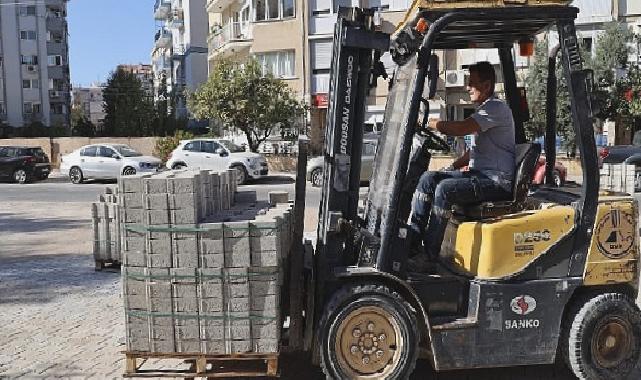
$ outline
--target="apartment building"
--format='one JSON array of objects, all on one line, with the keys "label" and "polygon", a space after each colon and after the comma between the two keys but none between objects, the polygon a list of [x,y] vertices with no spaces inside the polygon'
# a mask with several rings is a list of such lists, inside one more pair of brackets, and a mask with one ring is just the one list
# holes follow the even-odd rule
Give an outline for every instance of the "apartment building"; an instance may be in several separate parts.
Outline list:
[{"label": "apartment building", "polygon": [[122,64],[117,66],[117,70],[122,70],[129,73],[134,74],[141,83],[142,88],[148,96],[154,96],[154,76],[153,69],[152,65],[146,64]]},{"label": "apartment building", "polygon": [[73,86],[72,95],[72,109],[77,109],[81,110],[86,119],[90,121],[96,127],[97,132],[102,129],[105,117],[103,96],[104,84],[95,83],[88,87]]},{"label": "apartment building", "polygon": [[154,17],[157,23],[157,29],[154,46],[151,53],[154,82],[155,96],[158,100],[158,92],[162,82],[166,82],[167,94],[173,94],[176,98],[176,117],[188,117],[185,94],[184,90],[195,91],[199,85],[207,80],[207,49],[208,19],[205,9],[205,0],[156,0],[154,8]]},{"label": "apartment building", "polygon": [[23,0],[19,2],[2,2],[0,9],[0,120],[10,126],[19,127],[37,122],[43,125],[70,128],[70,85],[68,47],[68,31],[66,17],[67,0]]}]

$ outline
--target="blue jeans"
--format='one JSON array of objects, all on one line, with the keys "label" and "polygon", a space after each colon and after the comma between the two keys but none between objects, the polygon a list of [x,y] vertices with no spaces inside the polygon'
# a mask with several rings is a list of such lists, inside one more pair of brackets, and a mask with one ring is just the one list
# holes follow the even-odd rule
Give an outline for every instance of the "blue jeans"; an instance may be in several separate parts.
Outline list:
[{"label": "blue jeans", "polygon": [[423,244],[426,252],[430,258],[434,259],[438,257],[453,203],[463,206],[486,201],[503,201],[512,199],[512,192],[507,190],[506,186],[502,186],[479,171],[469,170],[471,171],[434,171],[426,172],[421,176],[414,196],[411,223],[412,229],[423,237]]}]

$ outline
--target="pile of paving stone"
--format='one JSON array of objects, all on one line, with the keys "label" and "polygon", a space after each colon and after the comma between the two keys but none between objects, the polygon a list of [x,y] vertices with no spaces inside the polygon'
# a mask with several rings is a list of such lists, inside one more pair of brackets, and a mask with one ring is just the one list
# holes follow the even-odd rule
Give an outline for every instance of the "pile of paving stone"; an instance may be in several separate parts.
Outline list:
[{"label": "pile of paving stone", "polygon": [[105,193],[99,196],[98,202],[94,202],[91,207],[93,234],[93,255],[96,266],[96,270],[101,270],[107,264],[118,265],[121,261],[121,243],[120,216],[118,204],[118,197],[110,188],[106,188]]},{"label": "pile of paving stone", "polygon": [[273,195],[272,203],[256,201],[255,192],[237,192],[234,172],[182,171],[155,174],[151,176],[125,177],[119,184],[119,197],[123,236],[123,287],[128,351],[224,354],[249,352],[268,353],[278,352],[281,330],[280,295],[285,263],[290,245],[292,205],[287,202],[287,194]]}]

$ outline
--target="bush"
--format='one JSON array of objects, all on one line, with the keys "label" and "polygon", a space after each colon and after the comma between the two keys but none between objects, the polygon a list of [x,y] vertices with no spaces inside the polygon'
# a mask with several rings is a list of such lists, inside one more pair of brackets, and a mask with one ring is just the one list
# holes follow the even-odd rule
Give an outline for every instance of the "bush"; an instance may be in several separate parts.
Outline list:
[{"label": "bush", "polygon": [[177,130],[173,136],[162,137],[157,139],[155,145],[154,151],[156,156],[160,158],[163,162],[163,163],[167,161],[171,152],[179,145],[180,141],[193,138],[193,134],[182,130]]}]

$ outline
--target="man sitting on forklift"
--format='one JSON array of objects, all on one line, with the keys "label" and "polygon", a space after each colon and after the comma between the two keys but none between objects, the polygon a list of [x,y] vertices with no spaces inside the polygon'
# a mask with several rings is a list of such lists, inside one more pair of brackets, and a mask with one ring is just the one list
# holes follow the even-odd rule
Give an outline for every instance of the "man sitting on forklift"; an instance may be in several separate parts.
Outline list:
[{"label": "man sitting on forklift", "polygon": [[[429,120],[428,127],[448,136],[459,136],[472,135],[472,142],[469,149],[449,167],[441,171],[429,171],[422,175],[416,189],[412,210],[411,229],[422,237],[424,254],[418,254],[410,259],[409,267],[419,272],[433,271],[440,251],[447,224],[448,216],[453,204],[466,205],[487,201],[496,201],[509,200],[512,196],[512,183],[515,166],[515,130],[514,121],[510,107],[503,101],[495,97],[494,92],[496,80],[496,74],[492,65],[488,62],[479,62],[469,67],[470,74],[467,88],[472,102],[478,105],[476,112],[463,121],[440,121],[436,119]],[[418,245],[418,237],[412,245]],[[470,170],[460,171],[467,166]]]}]

